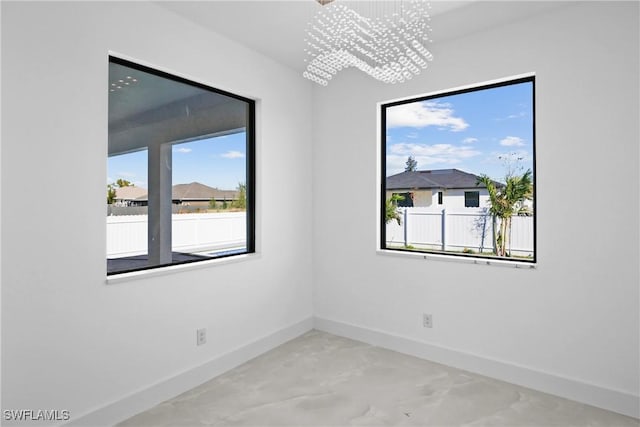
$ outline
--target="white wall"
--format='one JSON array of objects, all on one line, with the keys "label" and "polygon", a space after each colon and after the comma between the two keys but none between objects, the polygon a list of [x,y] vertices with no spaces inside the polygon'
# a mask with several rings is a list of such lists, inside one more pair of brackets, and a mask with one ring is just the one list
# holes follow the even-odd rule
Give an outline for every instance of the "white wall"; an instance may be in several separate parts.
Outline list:
[{"label": "white wall", "polygon": [[[2,405],[3,409],[68,409],[75,420],[82,415],[311,317],[311,196],[310,147],[311,101],[311,85],[292,71],[267,58],[183,20],[157,5],[136,2],[2,3]],[[105,192],[107,141],[108,50],[241,95],[258,99],[258,255],[249,260],[115,284],[105,284]],[[297,215],[290,215],[282,208],[284,194],[295,194]],[[202,347],[195,346],[196,328],[208,328],[208,343]],[[285,215],[288,227],[274,227]],[[70,191],[77,203],[66,203]]]},{"label": "white wall", "polygon": [[[639,260],[638,87],[638,3],[582,2],[453,41],[433,45],[435,59],[432,66],[418,78],[402,85],[386,86],[354,70],[343,72],[325,88],[317,88],[314,93],[313,193],[314,199],[314,305],[317,319],[383,333],[539,372],[622,393],[627,401],[620,404],[637,411],[639,388]],[[538,268],[531,270],[376,255],[377,206],[376,181],[376,103],[526,73],[536,72]],[[359,190],[349,192],[348,214],[327,201],[338,200],[333,189],[344,187],[344,181]],[[581,209],[594,194],[607,194],[607,201],[625,200],[609,209]],[[434,329],[422,328],[422,312],[433,313]]]}]

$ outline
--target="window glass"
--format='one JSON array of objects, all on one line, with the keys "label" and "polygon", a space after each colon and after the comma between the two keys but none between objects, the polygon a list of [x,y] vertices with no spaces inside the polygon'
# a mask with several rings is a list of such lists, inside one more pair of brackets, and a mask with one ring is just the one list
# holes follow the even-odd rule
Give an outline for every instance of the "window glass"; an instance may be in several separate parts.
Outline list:
[{"label": "window glass", "polygon": [[[536,262],[535,169],[535,113],[534,94],[535,78],[532,76],[381,104],[381,208],[380,248],[397,251],[413,251],[469,257],[496,258],[507,260]],[[410,204],[397,197],[412,194]]]},{"label": "window glass", "polygon": [[109,64],[109,136],[107,190],[107,273],[112,274],[254,252],[253,138],[254,102],[250,100],[155,70],[112,57]]},{"label": "window glass", "polygon": [[479,207],[479,192],[477,191],[465,191],[464,193],[465,203],[465,207]]},{"label": "window glass", "polygon": [[393,193],[393,196],[395,196],[395,200],[397,200],[397,206],[400,207],[413,207],[413,194],[410,192],[406,192],[404,193]]}]

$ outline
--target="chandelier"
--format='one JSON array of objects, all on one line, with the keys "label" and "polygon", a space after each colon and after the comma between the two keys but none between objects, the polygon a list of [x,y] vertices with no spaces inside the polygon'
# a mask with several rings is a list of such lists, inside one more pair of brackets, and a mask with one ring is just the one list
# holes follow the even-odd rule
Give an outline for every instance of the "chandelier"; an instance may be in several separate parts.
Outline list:
[{"label": "chandelier", "polygon": [[430,5],[428,0],[402,0],[380,2],[370,1],[364,7],[350,8],[338,1],[324,0],[317,0],[320,4],[327,5],[321,8],[306,28],[307,64],[302,76],[325,87],[337,72],[348,67],[354,67],[380,81],[392,84],[401,83],[420,73],[434,57],[425,46],[431,41],[428,35],[432,29],[428,26]]}]

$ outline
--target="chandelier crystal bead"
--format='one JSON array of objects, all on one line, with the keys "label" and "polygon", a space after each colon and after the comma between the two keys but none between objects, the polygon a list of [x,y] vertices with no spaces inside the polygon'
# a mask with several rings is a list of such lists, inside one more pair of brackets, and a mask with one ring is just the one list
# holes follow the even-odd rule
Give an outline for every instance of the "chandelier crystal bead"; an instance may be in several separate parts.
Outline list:
[{"label": "chandelier crystal bead", "polygon": [[[343,69],[353,67],[358,69],[380,81],[392,84],[401,83],[412,78],[427,67],[434,55],[423,45],[430,42],[429,33],[431,29],[428,23],[430,19],[428,11],[431,7],[428,0],[396,0],[393,11],[382,16],[368,16],[363,12],[359,13],[336,0],[321,8],[313,22],[308,24],[306,41],[308,48],[304,50],[308,56],[306,69],[303,73],[304,77],[321,85],[326,86],[333,76]],[[381,11],[374,7],[373,15]]]}]

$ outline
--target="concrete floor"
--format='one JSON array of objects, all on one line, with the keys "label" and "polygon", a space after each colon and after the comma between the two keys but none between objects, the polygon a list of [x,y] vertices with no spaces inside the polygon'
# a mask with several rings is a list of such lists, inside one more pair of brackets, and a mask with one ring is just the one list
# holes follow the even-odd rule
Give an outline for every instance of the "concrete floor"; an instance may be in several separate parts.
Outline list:
[{"label": "concrete floor", "polygon": [[424,426],[640,426],[639,420],[431,362],[318,331],[311,331],[187,392],[123,422],[119,426],[291,426],[401,425]]}]

